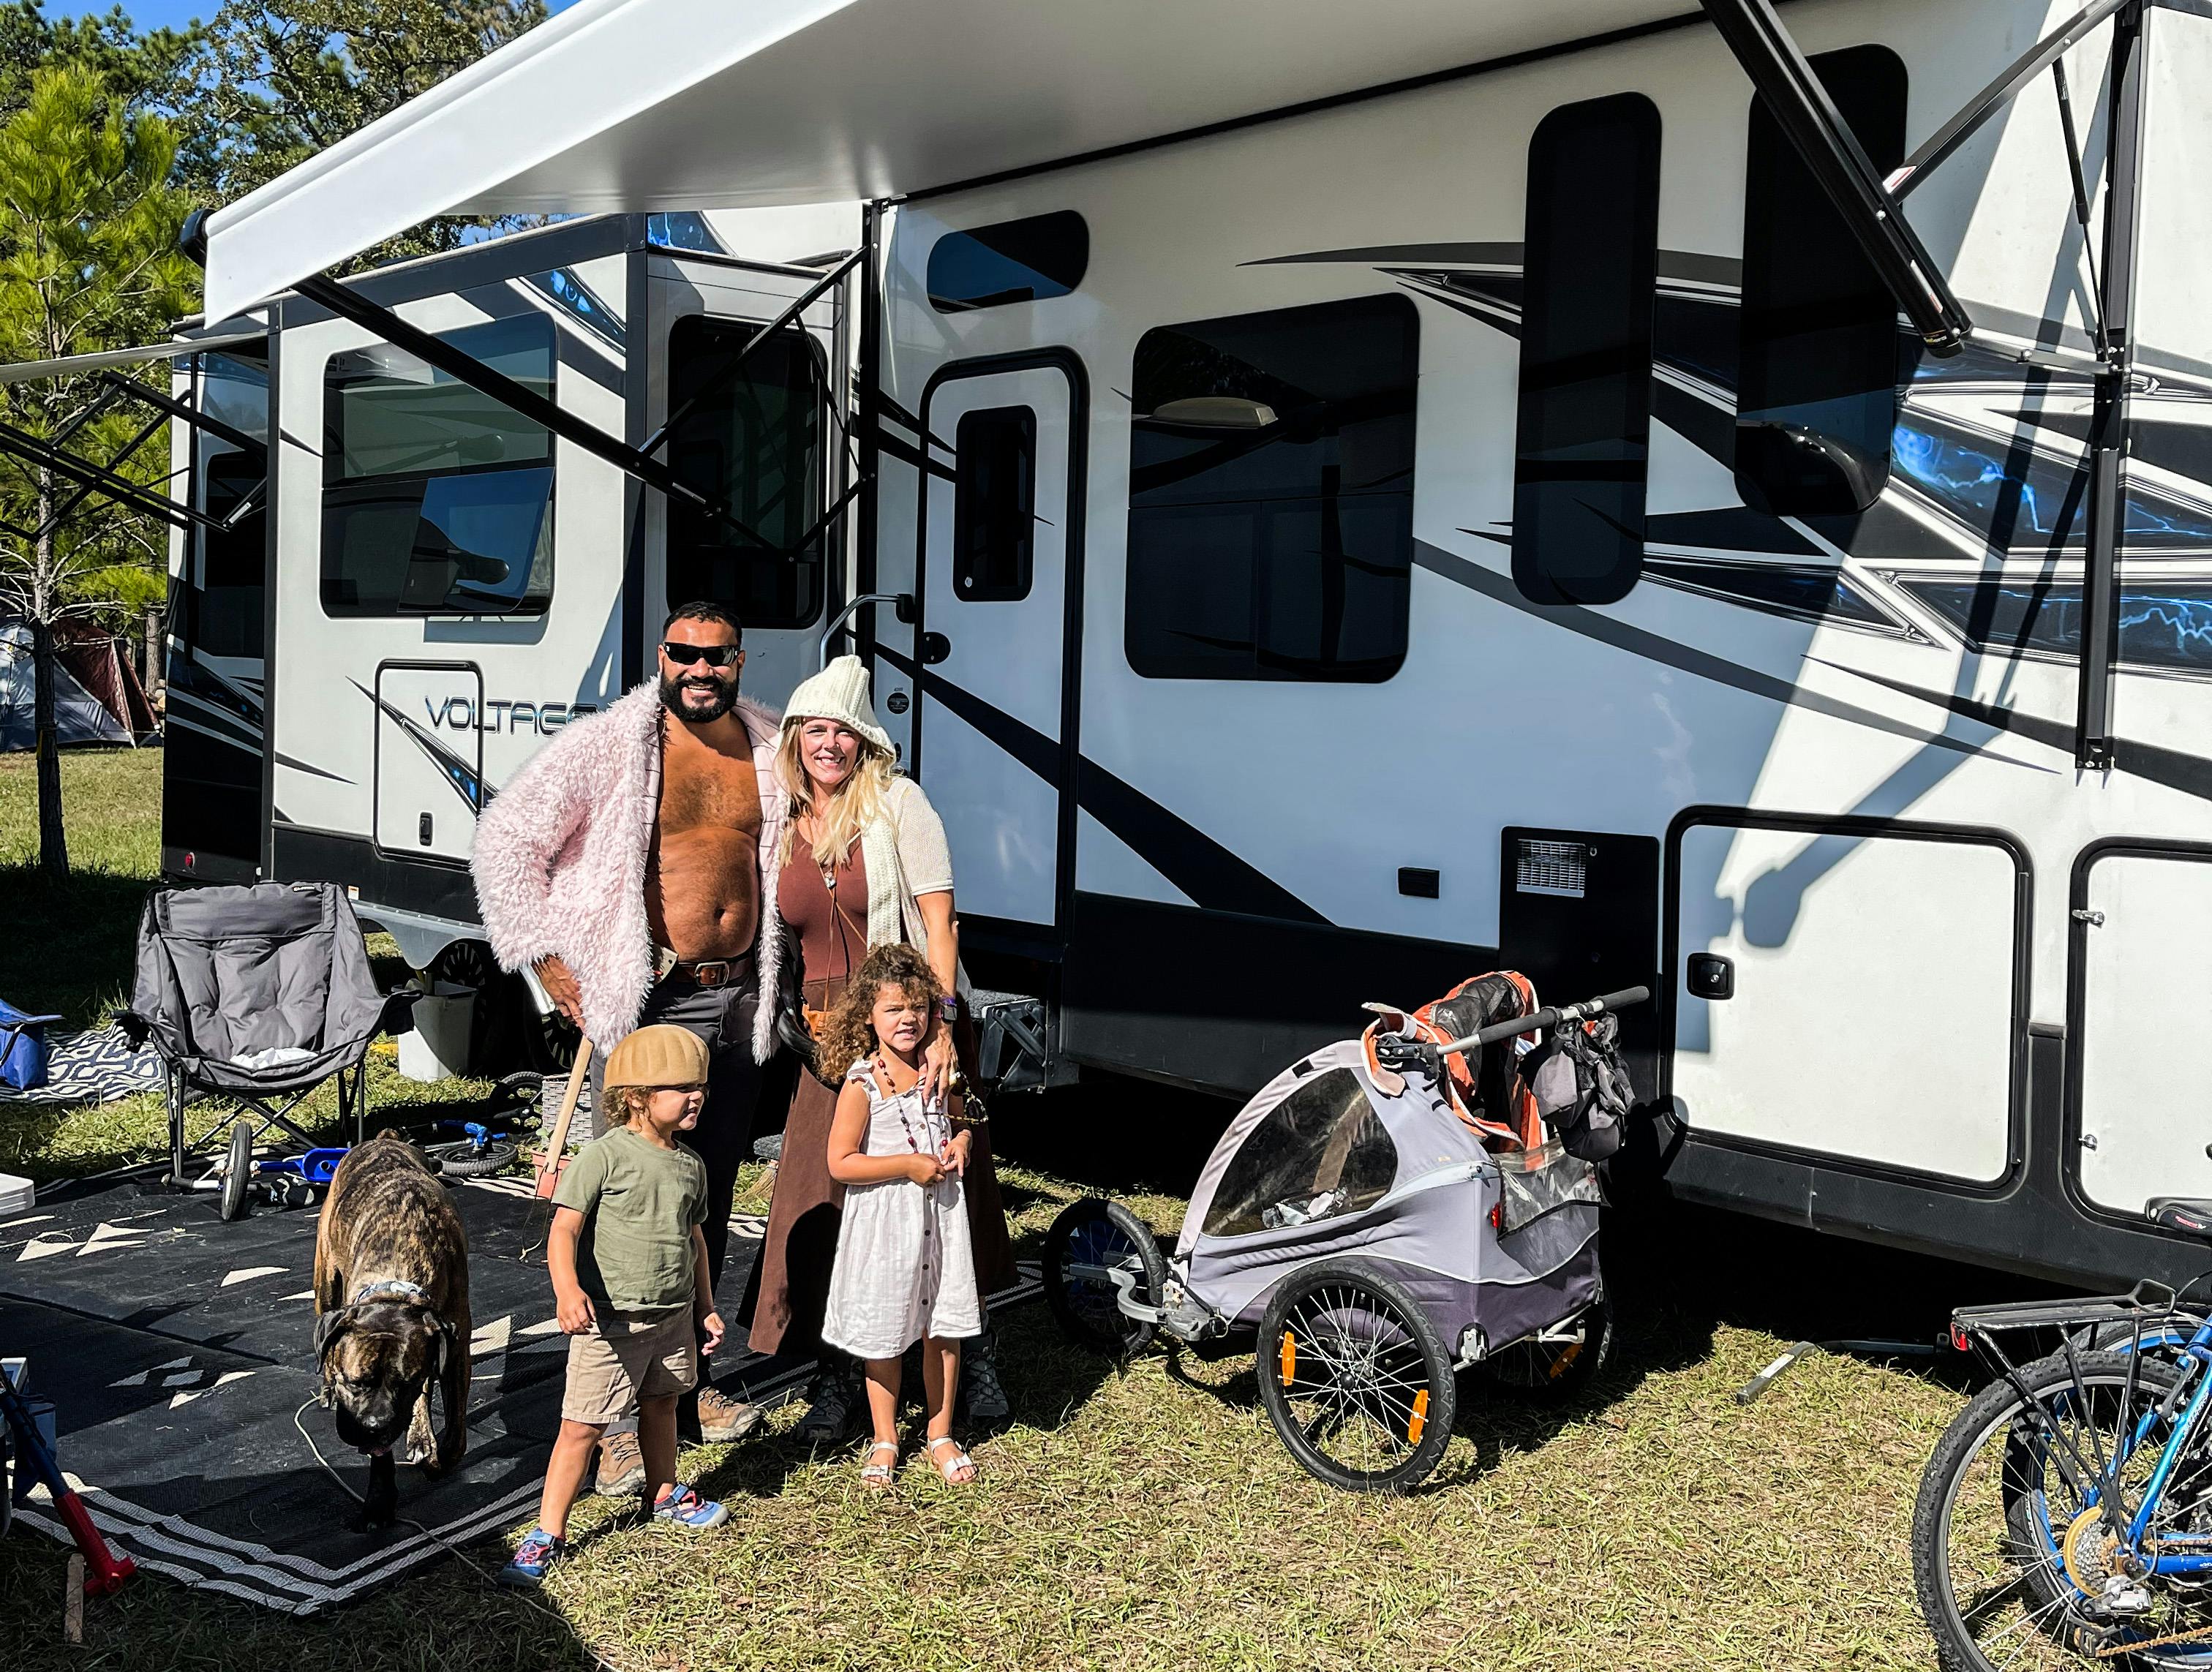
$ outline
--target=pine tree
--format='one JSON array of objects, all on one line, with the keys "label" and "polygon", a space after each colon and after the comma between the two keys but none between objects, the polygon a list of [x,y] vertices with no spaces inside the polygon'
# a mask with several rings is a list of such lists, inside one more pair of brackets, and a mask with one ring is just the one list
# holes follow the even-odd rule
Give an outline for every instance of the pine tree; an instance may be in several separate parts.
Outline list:
[{"label": "pine tree", "polygon": [[[196,305],[196,274],[176,247],[185,199],[170,183],[178,143],[169,123],[129,109],[94,67],[78,62],[35,72],[24,105],[0,126],[0,359],[14,362],[58,358],[160,337]],[[33,632],[41,869],[52,877],[67,874],[56,724],[56,629],[114,604],[112,570],[144,570],[162,560],[157,526],[90,497],[76,501],[73,485],[48,466],[10,455],[0,467],[0,610],[24,619]],[[112,457],[133,419],[113,412],[85,421],[98,389],[91,379],[46,379],[14,384],[4,390],[4,418],[17,429],[45,441],[64,437],[73,453]],[[167,470],[166,447],[136,460],[139,478],[158,483]]]}]

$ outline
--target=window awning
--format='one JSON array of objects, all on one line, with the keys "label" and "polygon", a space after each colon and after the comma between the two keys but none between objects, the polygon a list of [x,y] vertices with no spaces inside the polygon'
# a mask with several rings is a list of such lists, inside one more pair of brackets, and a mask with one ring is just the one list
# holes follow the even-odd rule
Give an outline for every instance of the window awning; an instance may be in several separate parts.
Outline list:
[{"label": "window awning", "polygon": [[1686,0],[580,0],[575,6],[209,219],[207,313],[219,321],[427,219],[447,214],[644,212],[848,201],[902,195],[1697,13]]}]

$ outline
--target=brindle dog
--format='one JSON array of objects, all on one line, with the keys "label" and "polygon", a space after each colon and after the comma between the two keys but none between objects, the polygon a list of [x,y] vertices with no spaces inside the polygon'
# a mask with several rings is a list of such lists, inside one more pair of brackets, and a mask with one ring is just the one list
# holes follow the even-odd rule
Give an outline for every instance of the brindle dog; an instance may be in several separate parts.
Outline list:
[{"label": "brindle dog", "polygon": [[[457,1467],[465,1452],[465,1408],[471,1385],[467,1242],[461,1218],[420,1152],[389,1128],[350,1151],[336,1171],[319,1219],[313,1275],[322,1402],[332,1408],[339,1437],[370,1458],[370,1480],[361,1517],[363,1529],[390,1526],[396,1517],[397,1492],[392,1449],[405,1432],[408,1460],[436,1474]],[[434,1382],[441,1397],[442,1421],[434,1439],[428,1397]]]}]

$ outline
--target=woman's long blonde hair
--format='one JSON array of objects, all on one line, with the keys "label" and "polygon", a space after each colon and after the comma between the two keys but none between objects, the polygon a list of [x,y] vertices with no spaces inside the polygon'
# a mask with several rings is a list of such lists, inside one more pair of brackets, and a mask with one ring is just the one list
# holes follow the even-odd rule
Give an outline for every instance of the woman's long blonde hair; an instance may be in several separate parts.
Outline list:
[{"label": "woman's long blonde hair", "polygon": [[782,837],[781,862],[788,863],[795,850],[799,824],[811,818],[817,821],[811,853],[817,866],[839,866],[848,858],[863,830],[881,813],[888,789],[897,774],[892,757],[857,735],[858,752],[853,772],[817,807],[817,787],[805,770],[802,757],[802,739],[806,717],[787,723],[780,738],[775,763],[777,775],[789,799],[790,813]]}]

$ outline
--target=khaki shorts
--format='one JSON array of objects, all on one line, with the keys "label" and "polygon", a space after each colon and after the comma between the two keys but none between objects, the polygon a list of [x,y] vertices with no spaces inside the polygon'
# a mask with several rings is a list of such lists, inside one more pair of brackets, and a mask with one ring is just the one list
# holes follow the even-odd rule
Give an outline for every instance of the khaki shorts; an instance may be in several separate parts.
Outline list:
[{"label": "khaki shorts", "polygon": [[592,1329],[571,1337],[562,1416],[580,1423],[603,1426],[633,1414],[641,1400],[682,1394],[695,1386],[697,1363],[696,1328],[688,1306],[664,1312],[641,1313],[600,1310]]}]

